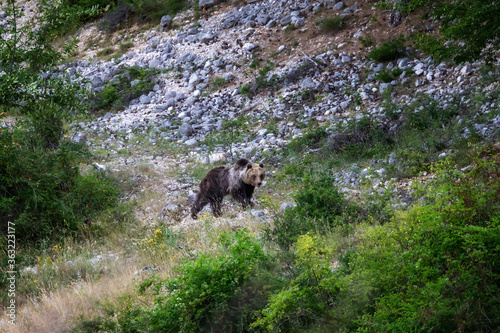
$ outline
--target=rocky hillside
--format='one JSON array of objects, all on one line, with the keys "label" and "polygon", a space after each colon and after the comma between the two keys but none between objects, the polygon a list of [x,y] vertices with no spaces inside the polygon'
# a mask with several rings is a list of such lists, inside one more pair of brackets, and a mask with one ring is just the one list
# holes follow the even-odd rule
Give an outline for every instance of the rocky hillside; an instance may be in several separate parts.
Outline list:
[{"label": "rocky hillside", "polygon": [[[411,105],[429,103],[421,100],[423,95],[441,108],[453,107],[456,96],[462,96],[460,108],[478,110],[472,115],[455,115],[463,124],[456,136],[467,137],[471,130],[485,140],[494,140],[498,135],[500,116],[483,117],[498,109],[497,82],[479,85],[481,63],[454,65],[436,62],[429,56],[422,56],[409,45],[403,47],[392,61],[373,61],[368,54],[375,46],[364,46],[366,38],[375,45],[404,33],[408,35],[424,26],[433,30],[433,22],[411,20],[396,28],[389,28],[386,22],[390,11],[375,8],[372,3],[316,1],[254,1],[238,7],[226,2],[216,6],[202,5],[200,20],[191,9],[174,18],[164,17],[161,25],[141,33],[122,29],[110,36],[113,45],[127,39],[133,43],[131,50],[121,56],[108,60],[96,60],[92,49],[82,51],[82,56],[93,60],[77,60],[61,68],[62,73],[68,73],[77,82],[87,82],[94,92],[102,91],[122,78],[127,68],[138,67],[155,73],[154,84],[146,91],[116,112],[111,112],[90,121],[71,124],[79,139],[86,137],[89,147],[106,151],[108,158],[104,164],[115,170],[145,160],[162,169],[171,161],[158,152],[132,157],[121,156],[120,152],[141,150],[136,143],[138,136],[152,146],[170,144],[188,148],[190,158],[202,163],[228,163],[242,157],[278,166],[288,164],[281,151],[292,141],[301,138],[310,126],[323,126],[331,139],[348,130],[349,125],[361,119],[368,119],[384,129],[388,135],[394,135],[401,124],[400,117],[388,116],[388,112],[397,113]],[[364,168],[338,174],[337,178],[347,192],[355,189],[360,177],[372,172]],[[396,165],[400,157],[393,152],[389,158],[371,163],[376,175],[384,176],[386,165]],[[95,26],[91,25],[79,31],[80,45],[86,45],[86,38],[103,36]],[[444,157],[452,151],[453,144],[449,143],[428,156],[432,161]],[[229,139],[214,139],[228,121],[236,128]],[[479,106],[469,95],[479,91],[491,92],[487,101]],[[325,29],[322,22],[328,19],[342,19],[342,28]],[[181,178],[177,187],[196,190],[197,182]],[[142,83],[137,79],[129,81],[132,86]]]},{"label": "rocky hillside", "polygon": [[[457,281],[461,268],[485,283],[477,291],[480,301],[499,292],[488,288],[499,274],[455,264],[464,258],[444,245],[433,253],[425,242],[451,233],[430,234],[442,216],[425,219],[430,210],[451,219],[449,225],[458,225],[478,217],[494,220],[487,207],[498,207],[498,159],[500,135],[499,63],[480,61],[469,63],[438,62],[415,47],[415,36],[422,31],[437,36],[441,23],[420,9],[404,17],[400,25],[389,27],[391,8],[375,1],[287,0],[233,1],[199,0],[173,16],[163,16],[158,26],[130,19],[130,7],[121,4],[57,40],[57,44],[76,37],[76,47],[63,64],[44,72],[43,79],[64,78],[88,91],[82,102],[87,109],[64,125],[65,140],[88,148],[93,156],[78,166],[82,173],[115,179],[121,188],[116,210],[106,211],[92,220],[87,219],[75,239],[69,237],[61,247],[56,244],[35,246],[26,256],[38,256],[19,270],[24,292],[18,328],[8,327],[6,314],[0,326],[13,332],[97,331],[116,332],[166,331],[167,320],[177,332],[284,331],[351,331],[432,330],[432,320],[458,330],[487,331],[500,321],[492,317],[494,306],[486,306],[489,323],[478,319],[478,326],[469,326],[457,320],[468,311],[454,308],[453,315],[437,313],[439,306],[418,308],[413,323],[409,308],[451,295],[461,302],[463,285],[442,291]],[[242,157],[266,165],[266,183],[255,191],[255,208],[245,210],[228,198],[224,201],[222,218],[214,219],[208,206],[195,221],[189,212],[201,179],[214,166],[229,166]],[[463,181],[457,183],[489,189],[484,198],[448,184],[450,174]],[[0,119],[1,129],[14,130],[22,117],[17,112]],[[393,304],[383,298],[385,292],[404,298],[387,317],[376,315]],[[495,240],[448,242],[458,247],[475,243],[478,249],[494,249]],[[443,208],[465,193],[470,194],[456,210]],[[187,311],[180,313],[167,295],[176,295]],[[411,288],[418,285],[423,294],[415,295]],[[481,306],[467,298],[470,308]],[[437,274],[432,266],[444,266]],[[466,204],[480,202],[480,208]]]}]

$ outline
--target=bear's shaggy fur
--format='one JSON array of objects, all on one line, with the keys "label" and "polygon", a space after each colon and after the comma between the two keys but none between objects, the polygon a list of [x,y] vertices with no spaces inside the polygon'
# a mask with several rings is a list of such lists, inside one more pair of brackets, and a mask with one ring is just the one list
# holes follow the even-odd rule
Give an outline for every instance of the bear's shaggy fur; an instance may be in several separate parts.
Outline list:
[{"label": "bear's shaggy fur", "polygon": [[240,159],[231,168],[218,167],[211,170],[201,181],[197,195],[191,211],[192,218],[196,219],[198,214],[207,204],[211,205],[213,215],[218,218],[221,214],[221,205],[224,196],[229,194],[237,201],[241,203],[244,209],[248,206],[253,206],[251,200],[255,187],[260,187],[265,177],[264,165],[262,163],[258,165],[252,163],[246,159]]}]

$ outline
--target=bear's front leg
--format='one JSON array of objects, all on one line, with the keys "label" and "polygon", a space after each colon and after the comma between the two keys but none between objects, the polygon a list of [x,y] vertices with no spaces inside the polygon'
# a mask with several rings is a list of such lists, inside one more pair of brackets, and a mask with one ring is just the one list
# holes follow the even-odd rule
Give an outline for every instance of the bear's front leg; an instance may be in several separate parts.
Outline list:
[{"label": "bear's front leg", "polygon": [[252,186],[248,186],[248,184],[245,188],[244,195],[243,208],[246,209],[249,205],[251,209],[252,207],[253,209],[254,205],[252,201],[253,191],[254,193],[254,187]]},{"label": "bear's front leg", "polygon": [[197,219],[197,215],[209,202],[206,197],[199,193],[196,196],[195,202],[194,203],[191,209],[191,216],[193,219]]}]

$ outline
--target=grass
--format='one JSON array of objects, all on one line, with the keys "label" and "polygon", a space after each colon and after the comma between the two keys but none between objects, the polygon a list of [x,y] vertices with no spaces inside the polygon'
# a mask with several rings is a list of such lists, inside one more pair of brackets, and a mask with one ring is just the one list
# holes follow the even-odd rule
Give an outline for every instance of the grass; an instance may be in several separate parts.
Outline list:
[{"label": "grass", "polygon": [[112,55],[115,51],[113,48],[109,47],[106,48],[101,50],[96,53],[96,55],[97,57],[101,58]]}]

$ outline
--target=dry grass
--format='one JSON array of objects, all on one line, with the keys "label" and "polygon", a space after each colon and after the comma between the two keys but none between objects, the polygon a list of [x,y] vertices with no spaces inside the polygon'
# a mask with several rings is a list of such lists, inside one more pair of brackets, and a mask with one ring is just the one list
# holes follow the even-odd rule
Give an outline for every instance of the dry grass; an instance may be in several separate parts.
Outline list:
[{"label": "dry grass", "polygon": [[[77,283],[67,288],[44,294],[39,302],[35,303],[33,300],[22,309],[18,309],[16,321],[16,326],[7,325],[1,328],[13,333],[48,332],[64,332],[70,330],[75,324],[78,318],[84,315],[91,316],[97,302],[101,302],[106,299],[111,302],[115,301],[117,297],[127,292],[133,292],[133,279],[137,277],[133,274],[137,269],[136,265],[131,263],[125,264],[112,276],[104,276],[100,280],[86,283],[84,282]],[[6,316],[2,317],[7,321]]]}]

